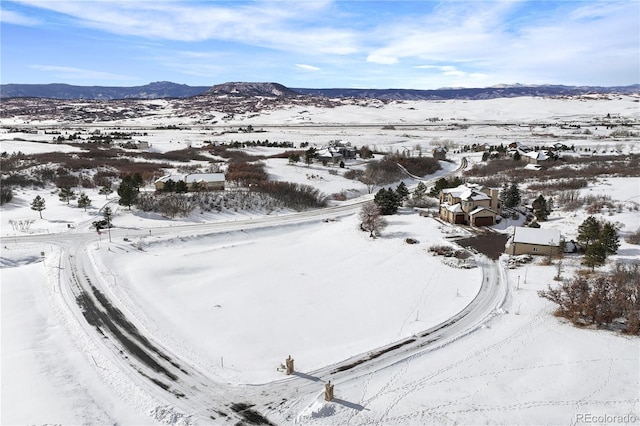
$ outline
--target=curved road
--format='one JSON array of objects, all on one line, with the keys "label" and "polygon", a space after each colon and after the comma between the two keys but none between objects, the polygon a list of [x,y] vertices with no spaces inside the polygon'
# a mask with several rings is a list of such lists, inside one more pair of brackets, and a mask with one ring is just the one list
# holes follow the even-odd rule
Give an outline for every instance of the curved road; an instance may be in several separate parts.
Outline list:
[{"label": "curved road", "polygon": [[[408,358],[419,356],[443,346],[475,330],[495,314],[506,298],[507,285],[504,273],[497,262],[483,261],[483,282],[480,290],[472,302],[460,312],[446,321],[413,336],[315,371],[289,376],[276,382],[253,386],[234,386],[217,382],[186,363],[159,342],[114,303],[104,279],[96,273],[88,252],[89,244],[98,240],[94,234],[72,232],[53,235],[36,235],[19,237],[15,240],[58,244],[62,251],[60,267],[60,292],[66,305],[86,332],[83,338],[91,340],[93,353],[88,354],[98,366],[96,359],[118,369],[119,379],[129,381],[128,386],[141,395],[152,395],[146,403],[173,408],[168,413],[164,410],[156,415],[156,420],[172,423],[212,422],[235,424],[240,420],[254,424],[270,424],[269,420],[261,414],[268,407],[276,407],[281,419],[293,418],[302,408],[304,401],[320,392],[323,383],[330,380],[335,383],[352,380]],[[362,203],[371,200],[371,196],[344,205],[294,214],[220,223],[153,228],[154,235],[204,234],[323,220],[353,214]],[[148,237],[148,230],[111,229],[111,240],[126,237],[132,239]],[[466,166],[464,158],[460,167],[453,172],[458,172]]]}]

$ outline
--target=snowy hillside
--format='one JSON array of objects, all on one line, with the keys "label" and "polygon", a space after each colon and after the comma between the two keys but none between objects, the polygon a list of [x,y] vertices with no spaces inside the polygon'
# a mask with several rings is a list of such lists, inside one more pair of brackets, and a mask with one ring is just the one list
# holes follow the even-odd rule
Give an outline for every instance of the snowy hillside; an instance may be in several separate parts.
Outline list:
[{"label": "snowy hillside", "polygon": [[[118,205],[116,194],[99,194],[99,188],[76,187],[92,200],[86,210],[60,200],[55,186],[15,188],[12,200],[0,207],[2,328],[1,424],[280,424],[284,425],[575,424],[586,416],[619,416],[631,424],[640,421],[640,355],[637,337],[589,327],[578,328],[552,314],[556,306],[536,293],[556,284],[557,262],[546,266],[543,258],[509,269],[507,254],[495,262],[467,250],[462,260],[433,255],[432,246],[448,246],[462,250],[456,239],[479,235],[478,230],[444,223],[432,215],[437,210],[402,207],[376,239],[359,229],[359,204],[372,198],[365,183],[344,176],[347,170],[364,170],[366,160],[346,160],[346,166],[294,163],[274,156],[289,148],[249,146],[237,150],[261,157],[270,179],[311,185],[329,197],[328,208],[314,210],[221,208],[221,212],[196,210],[180,219]],[[290,142],[295,149],[321,148],[336,140],[373,148],[378,158],[384,153],[430,156],[434,147],[450,148],[440,172],[403,181],[412,189],[421,180],[431,186],[436,178],[461,173],[458,167],[482,164],[483,150],[462,151],[465,146],[519,142],[548,147],[557,142],[574,146],[569,156],[581,158],[630,158],[640,153],[638,98],[631,96],[595,96],[565,99],[522,98],[475,101],[347,103],[333,106],[295,105],[232,114],[216,109],[192,111],[177,101],[138,101],[139,114],[105,113],[109,121],[59,121],[57,116],[30,118],[25,110],[1,117],[0,151],[28,166],[30,155],[59,152],[67,159],[82,159],[92,132],[133,132],[135,139],[149,143],[149,148],[116,151],[141,163],[167,163],[167,171],[177,172],[185,163],[160,157],[182,149],[255,141]],[[600,270],[640,261],[640,248],[624,240],[640,228],[640,175],[597,175],[577,195],[608,195],[614,208],[601,208],[596,217],[620,224],[621,247]],[[556,205],[543,227],[559,230],[566,239],[575,239],[578,225],[588,216],[587,205],[567,211]],[[580,254],[568,254],[562,261],[561,278],[568,279],[582,267]],[[114,228],[97,233],[91,223],[101,218],[105,207],[112,208]],[[200,170],[223,159],[211,154],[185,164]],[[493,231],[508,234],[525,219],[505,218]],[[41,217],[29,206],[37,195],[47,203]],[[289,355],[295,360],[295,373],[287,376],[282,365]],[[324,401],[325,383],[335,385],[335,399]],[[85,103],[72,102],[69,110],[88,115]],[[142,192],[153,192],[152,180],[146,180]],[[80,169],[87,179],[98,170]],[[629,132],[611,135],[624,124]],[[80,142],[67,137],[79,133]]]}]

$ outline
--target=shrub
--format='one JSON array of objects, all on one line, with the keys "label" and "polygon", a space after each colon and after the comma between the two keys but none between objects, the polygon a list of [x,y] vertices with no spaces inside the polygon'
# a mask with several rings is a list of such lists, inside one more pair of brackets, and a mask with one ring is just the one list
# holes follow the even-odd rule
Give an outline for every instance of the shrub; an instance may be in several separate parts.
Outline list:
[{"label": "shrub", "polygon": [[270,182],[264,181],[257,184],[257,190],[268,194],[281,202],[287,207],[297,210],[302,210],[308,208],[316,208],[326,206],[326,197],[315,188],[311,186],[288,182]]},{"label": "shrub", "polygon": [[573,280],[564,283],[557,287],[542,291],[537,294],[559,305],[555,314],[568,319],[575,325],[595,325],[599,327],[611,328],[614,322],[621,320],[623,325],[622,330],[626,333],[636,335],[640,334],[640,290],[637,284],[640,280],[640,263],[631,265],[618,264],[613,272],[598,274],[589,274],[581,273],[576,275]]},{"label": "shrub", "polygon": [[353,180],[357,180],[361,178],[362,177],[364,173],[362,170],[356,169],[352,169],[345,171],[344,175],[343,173],[344,178]]},{"label": "shrub", "polygon": [[625,238],[625,241],[630,244],[639,245],[640,245],[640,228]]},{"label": "shrub", "polygon": [[227,170],[226,178],[228,181],[235,182],[239,184],[249,185],[256,184],[267,181],[268,176],[263,162],[255,162],[251,163],[243,161],[231,161]]},{"label": "shrub", "polygon": [[6,203],[11,202],[13,198],[13,193],[11,187],[6,186],[5,182],[1,182],[0,185],[0,205],[2,205]]}]

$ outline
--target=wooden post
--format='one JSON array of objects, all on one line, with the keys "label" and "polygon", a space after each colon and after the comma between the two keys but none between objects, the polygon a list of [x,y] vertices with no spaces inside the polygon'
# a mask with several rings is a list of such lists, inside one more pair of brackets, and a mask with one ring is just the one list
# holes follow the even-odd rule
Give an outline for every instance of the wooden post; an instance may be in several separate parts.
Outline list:
[{"label": "wooden post", "polygon": [[328,401],[332,401],[334,396],[334,385],[332,385],[330,381],[326,384],[325,385],[325,400]]},{"label": "wooden post", "polygon": [[289,355],[287,359],[285,361],[286,369],[286,373],[287,375],[291,375],[294,371],[294,359],[291,358],[291,355]]}]

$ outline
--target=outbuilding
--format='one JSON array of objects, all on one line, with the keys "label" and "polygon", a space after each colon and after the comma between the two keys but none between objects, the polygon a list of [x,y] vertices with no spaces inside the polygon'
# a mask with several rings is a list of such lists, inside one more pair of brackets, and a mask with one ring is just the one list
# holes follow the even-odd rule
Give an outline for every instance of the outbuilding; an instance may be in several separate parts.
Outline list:
[{"label": "outbuilding", "polygon": [[514,231],[507,244],[506,253],[513,255],[529,254],[532,255],[546,255],[558,253],[561,240],[560,230],[537,228],[519,227],[515,227]]}]

